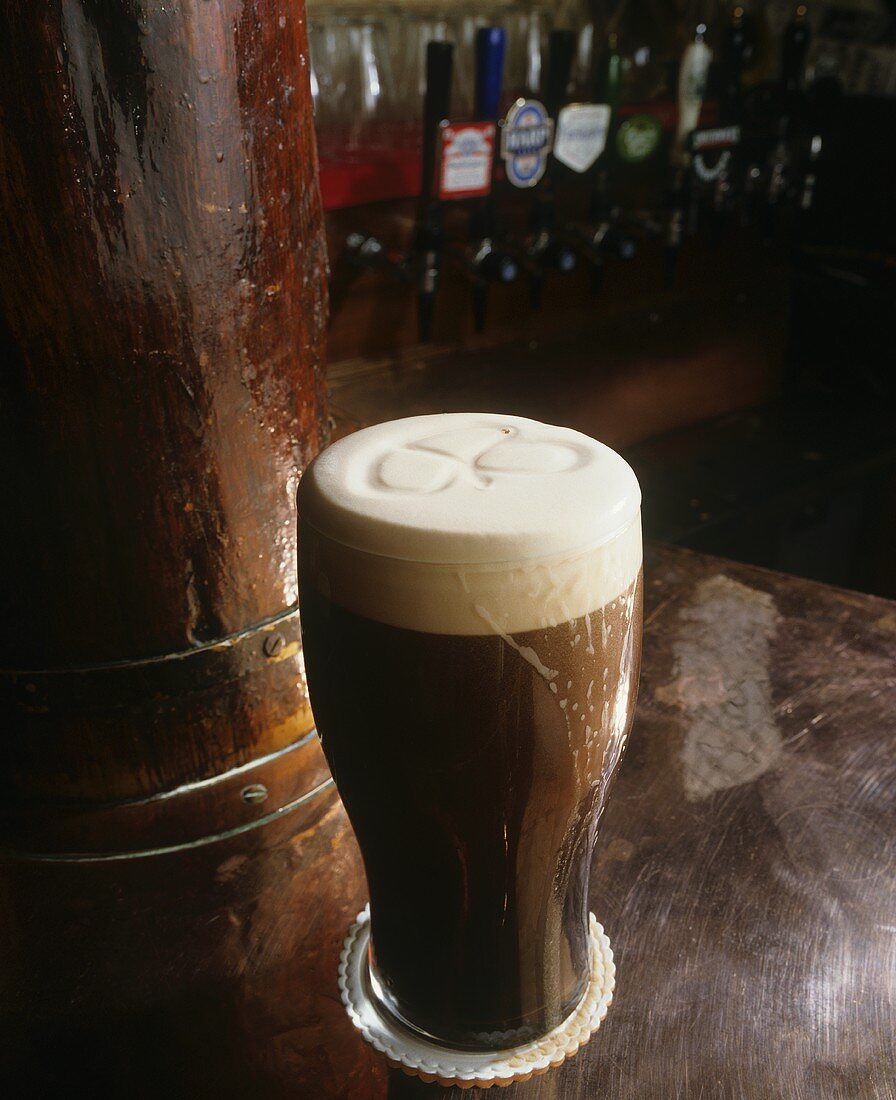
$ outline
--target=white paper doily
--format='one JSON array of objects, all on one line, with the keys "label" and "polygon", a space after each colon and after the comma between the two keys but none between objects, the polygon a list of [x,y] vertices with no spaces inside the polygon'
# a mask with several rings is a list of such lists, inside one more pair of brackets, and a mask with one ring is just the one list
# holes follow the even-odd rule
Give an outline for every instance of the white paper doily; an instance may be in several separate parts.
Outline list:
[{"label": "white paper doily", "polygon": [[341,953],[338,975],[341,997],[352,1022],[366,1040],[398,1067],[425,1080],[463,1087],[505,1085],[542,1073],[576,1053],[598,1028],[606,1015],[615,988],[615,966],[608,938],[594,915],[590,915],[590,979],[582,1000],[566,1020],[540,1039],[511,1048],[492,1052],[470,1052],[440,1046],[413,1035],[397,1025],[370,996],[365,975],[370,931],[369,907],[365,907],[350,930]]}]

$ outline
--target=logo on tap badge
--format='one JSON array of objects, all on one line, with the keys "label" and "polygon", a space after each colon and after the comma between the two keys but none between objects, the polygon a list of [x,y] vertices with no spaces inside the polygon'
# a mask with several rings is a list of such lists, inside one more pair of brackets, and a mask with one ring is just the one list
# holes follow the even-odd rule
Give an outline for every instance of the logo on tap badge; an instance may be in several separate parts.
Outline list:
[{"label": "logo on tap badge", "polygon": [[697,177],[704,181],[713,181],[718,179],[727,173],[732,157],[732,153],[739,142],[741,134],[739,126],[728,126],[693,131],[689,139],[693,168]]},{"label": "logo on tap badge", "polygon": [[608,104],[579,103],[566,105],[559,111],[553,154],[559,162],[579,173],[587,171],[604,151],[610,124],[611,108]]},{"label": "logo on tap badge", "polygon": [[647,160],[658,149],[662,135],[662,125],[656,117],[648,114],[639,114],[625,120],[618,130],[616,140],[617,150],[623,161],[634,164]]},{"label": "logo on tap badge", "polygon": [[515,186],[522,188],[534,186],[543,176],[552,144],[554,125],[543,104],[536,100],[529,100],[520,98],[510,109],[502,126],[501,139],[501,152],[508,180]]},{"label": "logo on tap badge", "polygon": [[464,124],[443,123],[441,130],[441,164],[439,178],[439,197],[444,200],[459,199],[487,195],[491,189],[492,172],[495,138],[495,124],[491,122],[475,122]]}]

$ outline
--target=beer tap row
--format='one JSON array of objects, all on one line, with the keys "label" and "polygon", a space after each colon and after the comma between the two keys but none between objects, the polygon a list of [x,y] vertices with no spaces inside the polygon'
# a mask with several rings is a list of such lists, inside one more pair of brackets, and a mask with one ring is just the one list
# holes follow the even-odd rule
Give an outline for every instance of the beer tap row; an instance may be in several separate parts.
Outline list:
[{"label": "beer tap row", "polygon": [[[780,69],[774,80],[745,88],[743,75],[750,48],[742,7],[734,7],[712,50],[706,24],[697,25],[678,62],[674,114],[620,102],[622,60],[615,31],[596,49],[587,86],[571,84],[579,37],[572,30],[556,29],[550,35],[541,88],[504,103],[505,30],[497,26],[480,27],[475,40],[473,115],[462,120],[449,117],[456,48],[450,41],[430,41],[426,49],[420,187],[415,231],[405,252],[361,231],[350,233],[343,255],[354,266],[383,272],[416,288],[419,339],[431,339],[443,267],[450,264],[468,279],[475,329],[484,329],[492,286],[526,280],[531,308],[540,306],[546,279],[566,277],[584,264],[594,293],[602,288],[608,259],[631,261],[643,239],[656,238],[662,243],[664,285],[674,283],[684,242],[704,225],[711,243],[731,218],[773,237],[811,207],[824,134],[813,124],[803,77],[810,36],[806,8],[800,4],[781,41]],[[629,201],[632,181],[642,169],[661,182],[655,203],[640,206]],[[446,240],[445,217],[449,205],[466,211],[466,238]],[[502,224],[501,214],[508,201],[525,213],[509,227]],[[571,207],[562,200],[572,190],[580,197]]]}]

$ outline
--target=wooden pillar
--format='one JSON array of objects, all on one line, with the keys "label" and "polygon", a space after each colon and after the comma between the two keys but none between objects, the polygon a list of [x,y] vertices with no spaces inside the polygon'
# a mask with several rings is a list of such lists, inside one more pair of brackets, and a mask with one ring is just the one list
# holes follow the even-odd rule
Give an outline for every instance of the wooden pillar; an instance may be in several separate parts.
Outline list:
[{"label": "wooden pillar", "polygon": [[13,847],[92,851],[189,842],[216,830],[244,827],[304,795],[327,779],[305,698],[297,615],[295,489],[301,469],[322,444],[326,261],[311,110],[304,3],[295,0],[0,0],[0,304],[6,360],[0,376],[0,513],[3,517],[0,676],[0,753]]}]

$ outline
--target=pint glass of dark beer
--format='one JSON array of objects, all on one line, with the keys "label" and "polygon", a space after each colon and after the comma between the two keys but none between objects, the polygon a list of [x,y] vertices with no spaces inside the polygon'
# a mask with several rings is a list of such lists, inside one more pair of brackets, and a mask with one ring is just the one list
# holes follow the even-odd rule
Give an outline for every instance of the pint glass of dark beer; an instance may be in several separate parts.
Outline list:
[{"label": "pint glass of dark beer", "polygon": [[614,451],[578,432],[512,416],[445,414],[405,419],[361,430],[326,449],[306,471],[299,489],[301,613],[309,694],[321,741],[363,855],[370,896],[369,985],[379,1006],[409,1032],[456,1051],[508,1048],[545,1035],[568,1018],[584,995],[589,973],[589,870],[597,826],[627,739],[637,690],[642,610],[640,492],[632,470]]}]

